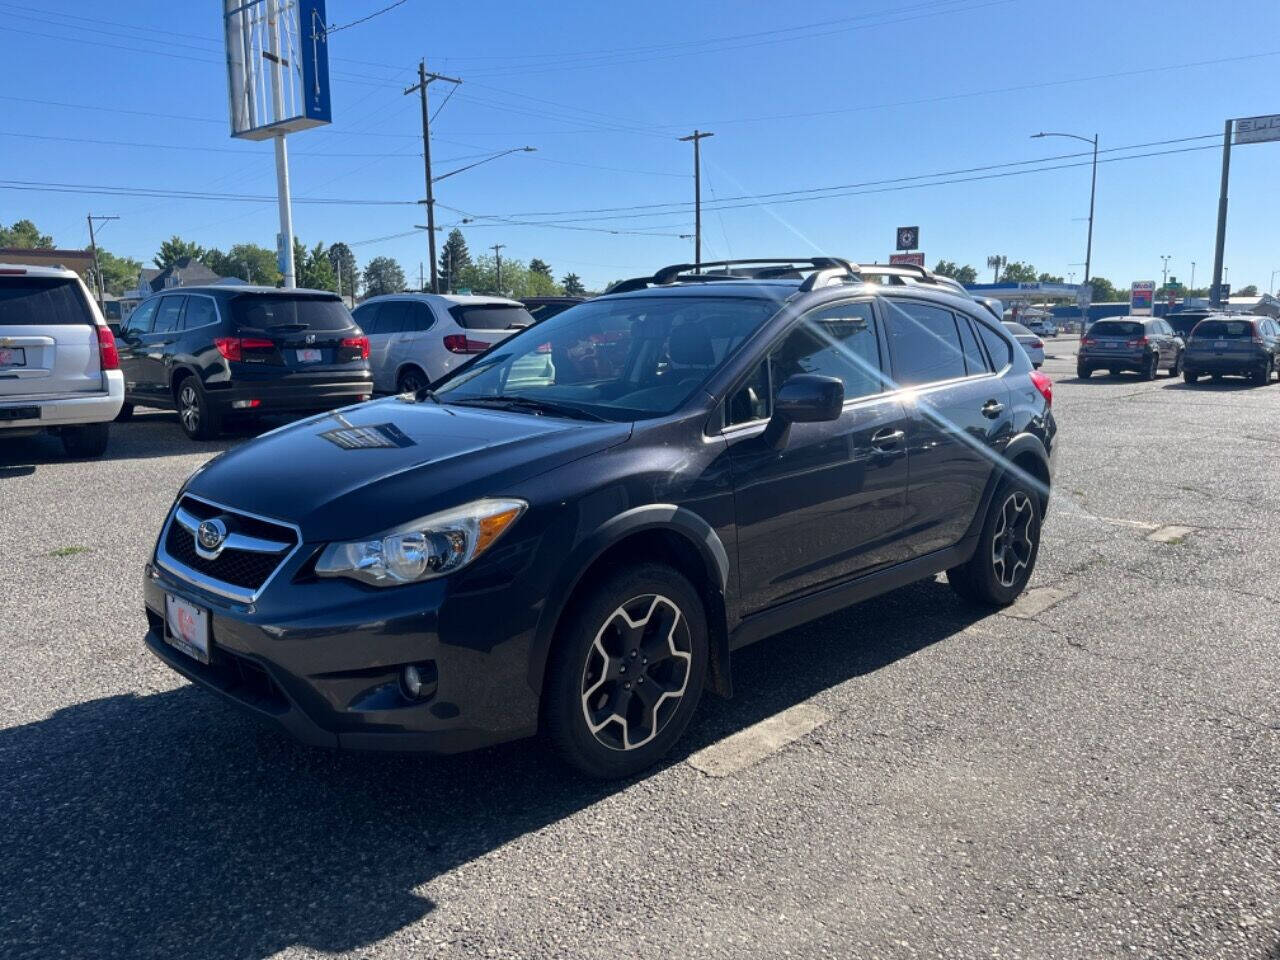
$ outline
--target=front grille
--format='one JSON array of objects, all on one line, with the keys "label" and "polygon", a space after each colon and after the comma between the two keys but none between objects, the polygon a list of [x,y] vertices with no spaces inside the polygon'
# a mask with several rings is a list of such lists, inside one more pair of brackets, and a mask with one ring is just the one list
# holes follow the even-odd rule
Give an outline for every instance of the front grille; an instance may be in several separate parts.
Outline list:
[{"label": "front grille", "polygon": [[202,576],[249,593],[257,592],[297,546],[298,536],[291,527],[224,509],[187,496],[177,505],[200,520],[220,517],[230,532],[286,544],[290,547],[279,553],[265,553],[227,547],[214,559],[205,559],[197,553],[194,535],[175,520],[171,520],[163,545],[164,552],[175,562]]}]

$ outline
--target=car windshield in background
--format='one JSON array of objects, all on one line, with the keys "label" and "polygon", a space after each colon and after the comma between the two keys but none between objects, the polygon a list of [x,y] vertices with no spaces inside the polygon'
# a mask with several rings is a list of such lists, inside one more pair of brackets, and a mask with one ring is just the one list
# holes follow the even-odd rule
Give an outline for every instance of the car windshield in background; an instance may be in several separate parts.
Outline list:
[{"label": "car windshield in background", "polygon": [[536,322],[541,322],[559,314],[577,304],[568,302],[563,303],[549,303],[537,304],[527,307],[529,313]]},{"label": "car windshield in background", "polygon": [[1214,320],[1203,322],[1196,327],[1194,333],[1196,337],[1220,339],[1247,339],[1253,336],[1253,324],[1247,321],[1224,321]]},{"label": "car windshield in background", "polygon": [[0,280],[0,327],[13,326],[83,324],[92,322],[88,305],[81,297],[78,284],[73,279],[58,277],[24,277],[17,278],[7,277]]},{"label": "car windshield in background", "polygon": [[1098,321],[1089,332],[1095,337],[1138,337],[1143,335],[1145,329],[1141,323],[1129,321]]},{"label": "car windshield in background", "polygon": [[450,315],[466,330],[496,330],[519,329],[533,325],[534,319],[529,312],[522,306],[499,304],[458,304],[449,308]]},{"label": "car windshield in background", "polygon": [[231,302],[232,313],[238,327],[264,331],[279,327],[293,327],[321,332],[346,330],[355,325],[345,305],[336,297],[297,296],[286,294],[253,294],[236,297]]},{"label": "car windshield in background", "polygon": [[446,403],[484,402],[510,398],[549,403],[616,420],[640,419],[670,413],[680,406],[722,362],[779,308],[775,301],[755,298],[649,297],[594,301],[581,304],[511,338],[447,379],[435,392]]}]

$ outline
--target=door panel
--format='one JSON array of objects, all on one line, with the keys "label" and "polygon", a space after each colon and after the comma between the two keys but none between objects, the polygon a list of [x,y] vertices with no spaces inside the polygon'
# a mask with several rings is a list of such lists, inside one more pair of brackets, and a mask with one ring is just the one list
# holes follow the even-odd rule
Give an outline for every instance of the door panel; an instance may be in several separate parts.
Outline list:
[{"label": "door panel", "polygon": [[168,373],[172,347],[180,335],[182,313],[187,297],[179,295],[161,296],[151,331],[141,337],[138,383],[140,394],[144,393],[153,399],[169,399]]},{"label": "door panel", "polygon": [[[881,334],[870,303],[855,301],[821,309],[802,318],[726,402],[727,433],[735,486],[740,586],[744,613],[752,613],[903,558],[898,542],[905,507],[907,480],[904,409],[897,395],[883,392]],[[839,418],[833,422],[793,424],[779,448],[765,442],[763,435],[776,393],[785,380],[798,372],[840,377],[845,386],[846,402]]]},{"label": "door panel", "polygon": [[117,343],[121,367],[126,383],[126,391],[130,398],[147,396],[146,386],[144,381],[146,356],[143,338],[151,333],[160,298],[153,298],[145,301],[132,312],[123,325]]}]

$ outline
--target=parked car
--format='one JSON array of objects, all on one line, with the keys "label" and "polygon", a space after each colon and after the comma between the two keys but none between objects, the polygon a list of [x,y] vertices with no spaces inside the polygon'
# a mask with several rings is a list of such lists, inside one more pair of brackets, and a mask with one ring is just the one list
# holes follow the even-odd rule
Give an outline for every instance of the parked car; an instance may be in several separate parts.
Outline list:
[{"label": "parked car", "polygon": [[1035,567],[1056,449],[1051,383],[984,308],[941,287],[864,284],[855,266],[808,261],[804,279],[709,279],[676,265],[536,325],[452,371],[430,392],[392,397],[291,425],[236,448],[188,479],[164,522],[143,579],[148,648],[176,671],[313,744],[363,749],[460,751],[543,731],[568,763],[594,776],[630,776],[665,755],[688,725],[705,686],[729,695],[732,650],[853,603],[943,571],[958,594],[981,605],[1006,606],[1022,592]]},{"label": "parked car", "polygon": [[1183,372],[1185,382],[1194,383],[1203,375],[1208,374],[1215,380],[1226,374],[1247,376],[1260,386],[1267,384],[1280,365],[1280,323],[1268,317],[1248,315],[1209,317],[1196,325],[1187,348]]},{"label": "parked car", "polygon": [[579,303],[583,302],[588,298],[582,296],[560,296],[530,297],[521,298],[521,302],[529,312],[535,322],[540,322],[558,314]]},{"label": "parked car", "polygon": [[1183,369],[1185,343],[1163,319],[1130,316],[1097,320],[1081,338],[1077,355],[1077,375],[1082,378],[1089,378],[1095,370],[1106,369],[1112,375],[1125,371],[1138,371],[1146,380],[1154,380],[1162,367],[1176,377]]},{"label": "parked car", "polygon": [[354,310],[355,320],[369,338],[375,391],[386,393],[414,392],[441,378],[451,369],[533,323],[534,319],[519,301],[489,296],[420,294],[408,293],[374,297],[367,300]]},{"label": "parked car", "polygon": [[1176,335],[1180,337],[1185,344],[1189,344],[1192,331],[1199,322],[1211,316],[1215,315],[1215,311],[1207,309],[1189,309],[1175,312],[1168,314],[1164,318]]},{"label": "parked car", "polygon": [[109,424],[117,416],[124,398],[124,379],[120,371],[115,339],[81,279],[70,269],[0,263],[0,440],[47,432],[58,434],[67,454],[80,458],[103,455],[109,443]]},{"label": "parked car", "polygon": [[1059,329],[1057,325],[1051,318],[1038,317],[1028,321],[1025,325],[1030,331],[1042,337],[1055,337],[1059,334]]},{"label": "parked car", "polygon": [[1043,365],[1045,358],[1043,341],[1039,336],[1021,324],[1013,321],[1002,321],[1003,325],[1026,352],[1034,368],[1038,369]]},{"label": "parked car", "polygon": [[128,421],[137,405],[177,410],[183,431],[192,439],[207,440],[218,436],[229,417],[252,417],[269,413],[313,413],[368,399],[372,395],[368,339],[360,332],[339,296],[323,291],[232,285],[174,288],[145,299],[118,327],[120,359],[125,378],[125,402],[119,418]]}]

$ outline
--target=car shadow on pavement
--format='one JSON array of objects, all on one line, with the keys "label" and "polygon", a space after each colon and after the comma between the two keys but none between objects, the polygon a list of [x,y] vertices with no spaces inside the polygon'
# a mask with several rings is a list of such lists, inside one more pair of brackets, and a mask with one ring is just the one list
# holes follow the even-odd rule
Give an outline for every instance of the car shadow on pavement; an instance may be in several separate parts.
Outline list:
[{"label": "car shadow on pavement", "polygon": [[[437,905],[419,889],[436,877],[627,788],[627,783],[602,784],[570,774],[547,752],[522,742],[454,758],[345,754],[307,748],[256,724],[201,690],[185,686],[167,692],[99,698],[59,710],[45,719],[0,731],[0,810],[5,827],[0,852],[0,954],[5,957],[102,956],[267,957],[294,944],[324,951],[354,950],[378,941],[431,914]],[[951,636],[984,615],[960,603],[943,583],[928,580],[765,641],[734,655],[735,699],[705,698],[680,754],[670,761],[848,679],[873,672]]]},{"label": "car shadow on pavement", "polygon": [[1203,379],[1193,384],[1181,380],[1169,385],[1171,389],[1208,393],[1217,392],[1234,392],[1253,389],[1261,389],[1264,385],[1256,384],[1246,378],[1228,377],[1217,381],[1209,379]]}]

